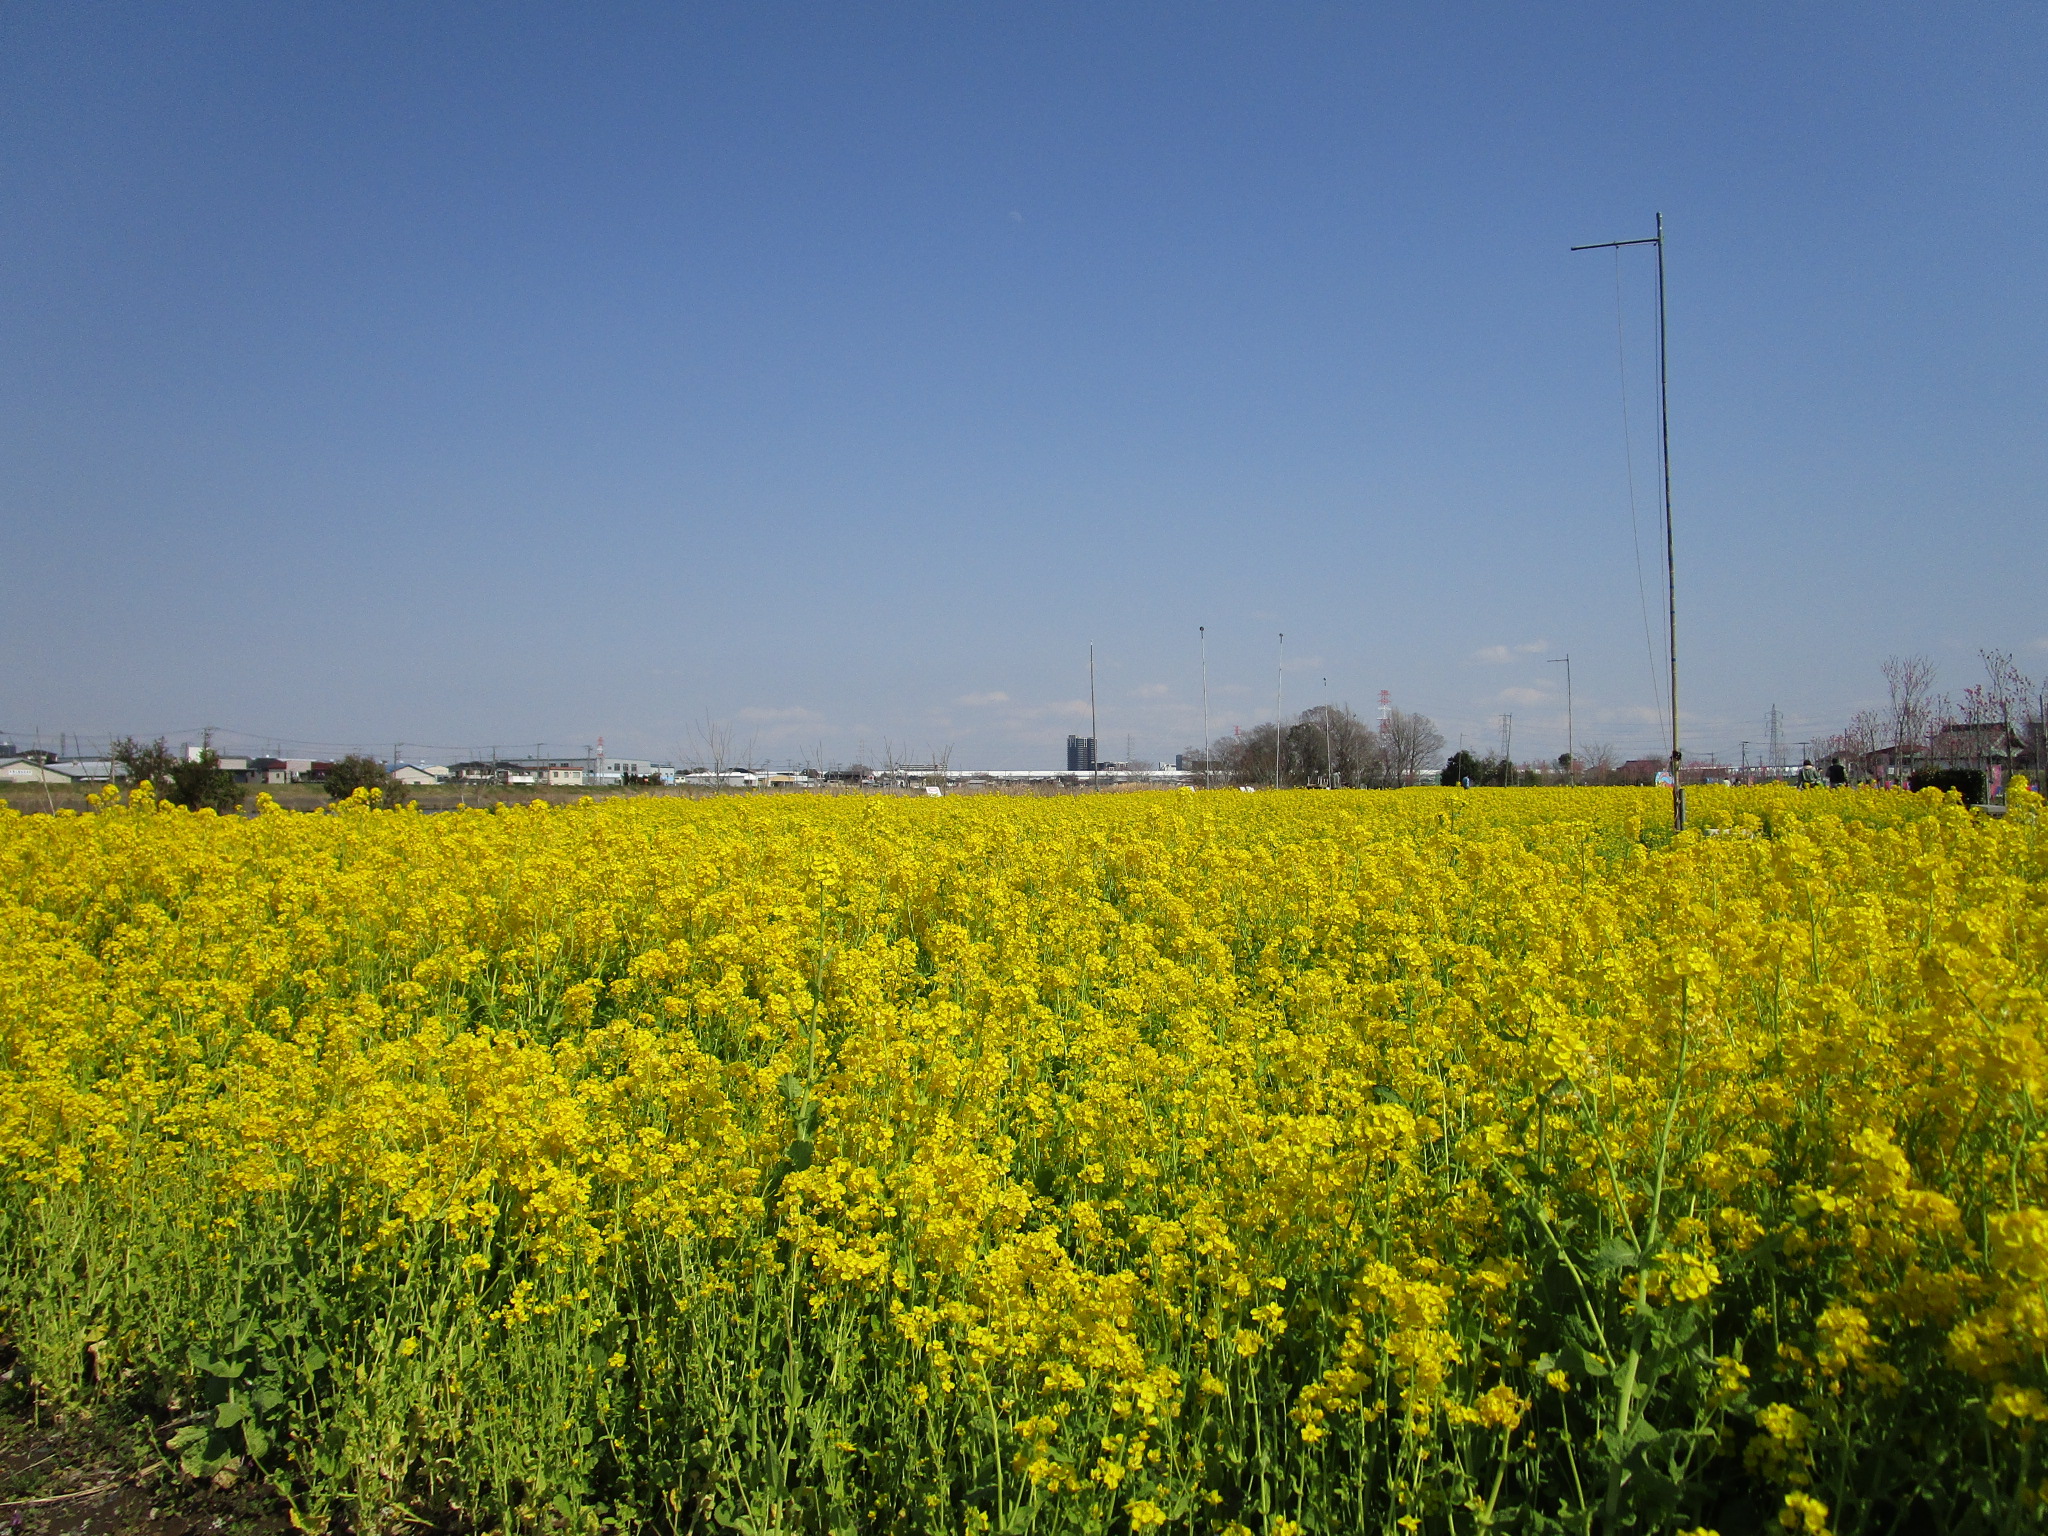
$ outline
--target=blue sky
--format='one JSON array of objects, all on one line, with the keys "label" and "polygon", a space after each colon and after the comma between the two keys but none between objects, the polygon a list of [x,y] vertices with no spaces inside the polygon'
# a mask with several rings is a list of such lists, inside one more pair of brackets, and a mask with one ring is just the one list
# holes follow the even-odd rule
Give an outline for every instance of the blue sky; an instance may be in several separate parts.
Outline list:
[{"label": "blue sky", "polygon": [[1778,703],[1797,742],[1881,697],[1884,656],[1925,651],[1959,692],[1990,645],[2048,673],[2045,299],[2048,11],[2037,5],[766,5],[685,7],[12,5],[0,11],[0,435],[0,730],[192,735],[443,756],[525,741],[667,757],[718,720],[773,759],[951,748],[955,764],[1051,765],[1086,718],[1088,642],[1096,642],[1103,752],[1163,756],[1201,737],[1197,625],[1208,626],[1213,730],[1271,717],[1283,630],[1289,711],[1328,696],[1368,713],[1380,690],[1482,747],[1511,711],[1518,757],[1563,749],[1562,653],[1572,653],[1578,739],[1648,753],[1659,735],[1631,530],[1624,397],[1651,617],[1660,622],[1651,259],[1566,250],[1667,225],[1683,715],[1692,748],[1733,756]]}]

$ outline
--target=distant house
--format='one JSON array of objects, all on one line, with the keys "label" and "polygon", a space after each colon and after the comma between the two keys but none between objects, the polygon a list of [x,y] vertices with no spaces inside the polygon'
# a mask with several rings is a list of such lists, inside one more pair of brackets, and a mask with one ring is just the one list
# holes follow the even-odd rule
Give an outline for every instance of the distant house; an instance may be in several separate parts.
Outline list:
[{"label": "distant house", "polygon": [[448,771],[452,779],[460,783],[488,783],[497,779],[498,769],[496,763],[480,760],[469,760],[449,765]]},{"label": "distant house", "polygon": [[285,759],[268,756],[249,758],[246,782],[276,784],[296,783],[323,776],[327,766],[310,759]]},{"label": "distant house", "polygon": [[1860,767],[1873,778],[1887,783],[1904,781],[1910,774],[2012,768],[2026,764],[2030,744],[2003,721],[1984,724],[1949,724],[1938,728],[1923,747],[1903,744],[1878,747],[1860,757]]},{"label": "distant house", "polygon": [[1919,754],[1921,765],[1939,770],[1950,770],[2008,765],[2021,760],[2027,752],[2027,743],[2003,721],[1981,724],[1951,724],[1943,727],[1932,736],[1925,753]]},{"label": "distant house", "polygon": [[[232,756],[215,752],[215,766],[237,776],[246,775],[252,765],[249,757],[237,755]],[[186,762],[196,763],[202,760],[204,753],[210,749],[205,746],[186,743],[183,748],[183,757]]]},{"label": "distant house", "polygon": [[47,765],[69,775],[73,783],[107,783],[112,781],[117,765],[109,760],[61,759]]},{"label": "distant house", "polygon": [[589,774],[587,782],[593,785],[617,785],[667,783],[674,778],[675,770],[669,765],[641,759],[607,758],[599,760],[599,765]]},{"label": "distant house", "polygon": [[396,765],[391,771],[391,777],[398,784],[409,787],[431,786],[446,782],[449,776],[449,768],[439,765],[406,762]]},{"label": "distant house", "polygon": [[0,783],[15,783],[69,784],[76,781],[71,773],[58,764],[29,757],[0,758]]}]

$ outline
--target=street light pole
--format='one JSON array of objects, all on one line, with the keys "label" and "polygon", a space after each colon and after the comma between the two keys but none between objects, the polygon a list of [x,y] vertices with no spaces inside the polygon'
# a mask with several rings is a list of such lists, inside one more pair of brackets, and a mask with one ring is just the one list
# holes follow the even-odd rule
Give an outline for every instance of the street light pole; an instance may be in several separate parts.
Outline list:
[{"label": "street light pole", "polygon": [[1550,664],[1562,664],[1565,668],[1567,687],[1567,748],[1565,768],[1567,783],[1571,783],[1575,770],[1575,747],[1573,731],[1572,680],[1570,657],[1567,652],[1563,657],[1550,659]]},{"label": "street light pole", "polygon": [[1099,744],[1096,705],[1095,666],[1095,645],[1091,640],[1089,647],[1089,669],[1091,722],[1090,755],[1091,784],[1099,789]]},{"label": "street light pole", "polygon": [[1326,788],[1334,789],[1336,784],[1335,768],[1332,741],[1332,732],[1330,710],[1328,699],[1327,677],[1323,678],[1326,748]]},{"label": "street light pole", "polygon": [[1284,712],[1284,632],[1279,632],[1276,695],[1276,731],[1274,785],[1276,792],[1281,786],[1281,767],[1282,747],[1285,739]]},{"label": "street light pole", "polygon": [[1665,544],[1666,548],[1670,723],[1671,729],[1670,769],[1673,782],[1674,831],[1684,831],[1686,820],[1685,796],[1680,774],[1682,760],[1679,717],[1675,572],[1668,400],[1667,333],[1664,226],[1661,211],[1656,216],[1656,235],[1646,238],[1605,242],[1570,248],[1574,251],[1653,245],[1657,253],[1658,351]]}]

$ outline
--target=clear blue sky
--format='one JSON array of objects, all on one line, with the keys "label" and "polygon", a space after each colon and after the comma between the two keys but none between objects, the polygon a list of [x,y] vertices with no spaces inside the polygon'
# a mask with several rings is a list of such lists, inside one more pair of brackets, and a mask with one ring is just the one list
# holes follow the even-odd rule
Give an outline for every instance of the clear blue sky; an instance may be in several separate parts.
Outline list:
[{"label": "clear blue sky", "polygon": [[[1563,749],[1562,652],[1572,653],[1579,739],[1650,752],[1658,735],[1630,529],[1613,257],[1566,248],[1667,226],[1683,698],[1690,743],[1732,756],[1777,702],[1796,742],[1880,697],[1886,653],[1926,651],[1958,692],[1988,645],[2046,672],[2048,7],[2024,5],[258,5],[9,4],[0,18],[0,730],[188,735],[207,722],[259,739],[437,755],[535,740],[666,757],[708,716],[777,757],[952,745],[955,764],[1051,765],[1086,718],[1088,641],[1096,641],[1103,752],[1161,756],[1200,738],[1197,625],[1208,625],[1214,729],[1271,716],[1278,632],[1286,631],[1289,710],[1329,695],[1368,713],[1380,688],[1478,746],[1512,710],[1518,757]],[[1618,270],[1651,618],[1660,619],[1651,259],[1635,251]]]}]

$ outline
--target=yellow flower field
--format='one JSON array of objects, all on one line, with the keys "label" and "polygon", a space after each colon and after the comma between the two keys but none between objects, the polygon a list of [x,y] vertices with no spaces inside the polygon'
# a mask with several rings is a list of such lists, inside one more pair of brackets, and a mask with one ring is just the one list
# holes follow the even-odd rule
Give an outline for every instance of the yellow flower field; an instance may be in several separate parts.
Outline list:
[{"label": "yellow flower field", "polygon": [[307,1529],[1298,1532],[2040,1530],[2048,1491],[2047,849],[2036,795],[1991,820],[1932,795],[1703,789],[1678,839],[1658,792],[1578,789],[883,800],[645,800],[434,815],[371,808],[225,819],[105,796],[91,814],[0,817],[0,1330],[54,1403],[153,1410],[188,1473],[272,1479]]}]

